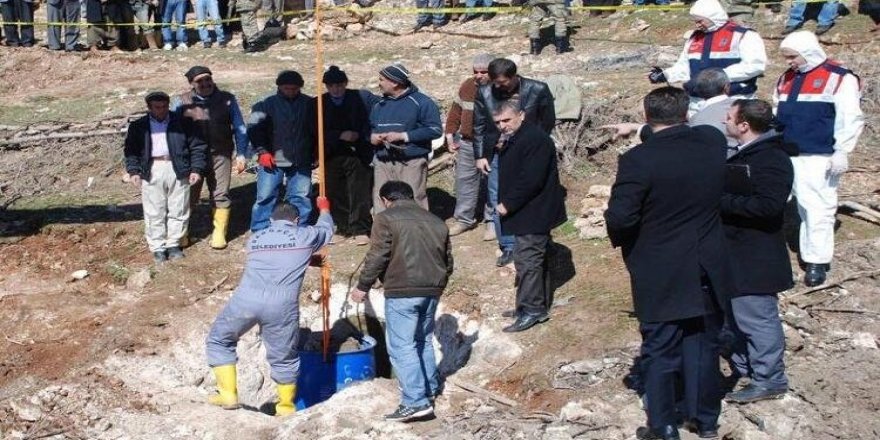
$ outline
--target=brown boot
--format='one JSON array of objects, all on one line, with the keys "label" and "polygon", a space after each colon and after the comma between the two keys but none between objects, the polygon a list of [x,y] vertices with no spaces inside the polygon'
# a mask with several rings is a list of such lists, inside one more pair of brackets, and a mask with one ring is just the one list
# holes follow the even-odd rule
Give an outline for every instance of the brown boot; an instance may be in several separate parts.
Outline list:
[{"label": "brown boot", "polygon": [[143,38],[146,42],[147,49],[152,50],[159,50],[159,45],[157,44],[156,37],[155,33],[151,32],[146,32],[148,33],[143,34]]}]

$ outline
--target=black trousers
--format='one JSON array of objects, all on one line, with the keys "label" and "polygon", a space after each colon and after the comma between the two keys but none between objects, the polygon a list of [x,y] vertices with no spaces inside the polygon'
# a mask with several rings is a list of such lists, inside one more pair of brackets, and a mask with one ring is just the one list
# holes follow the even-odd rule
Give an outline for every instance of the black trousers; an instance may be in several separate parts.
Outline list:
[{"label": "black trousers", "polygon": [[363,163],[355,156],[334,156],[327,161],[326,173],[327,195],[331,203],[331,214],[340,234],[345,235],[367,235],[371,229],[371,215],[373,183],[373,169]]},{"label": "black trousers", "polygon": [[550,286],[549,267],[547,263],[547,255],[550,238],[550,234],[515,235],[516,244],[514,254],[514,262],[516,273],[517,292],[516,297],[516,313],[537,314],[547,313],[552,305],[552,291]]},{"label": "black trousers", "polygon": [[716,429],[721,407],[721,381],[718,336],[723,319],[721,312],[682,320],[639,324],[643,340],[640,366],[647,402],[648,426],[655,430],[667,425],[677,425],[680,419],[676,414],[676,380],[680,377],[684,386],[684,417],[696,422],[701,429]]},{"label": "black trousers", "polygon": [[[31,23],[34,21],[33,12],[33,3],[27,2],[23,0],[9,0],[8,2],[0,3],[0,11],[5,22],[26,22]],[[5,24],[3,30],[6,35],[6,44],[9,46],[20,46],[18,45],[30,46],[35,43],[34,33],[34,29],[33,25],[25,25]]]}]

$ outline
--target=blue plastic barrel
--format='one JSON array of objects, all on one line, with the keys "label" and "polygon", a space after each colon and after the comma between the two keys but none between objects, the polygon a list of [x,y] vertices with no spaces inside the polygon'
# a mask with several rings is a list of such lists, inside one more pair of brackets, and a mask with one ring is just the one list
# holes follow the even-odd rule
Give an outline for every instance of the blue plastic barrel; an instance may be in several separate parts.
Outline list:
[{"label": "blue plastic barrel", "polygon": [[326,400],[338,391],[355,382],[375,379],[375,360],[374,349],[376,345],[376,340],[368,336],[364,336],[357,351],[337,353],[328,353],[328,361],[324,363],[323,352],[303,351],[299,352],[300,360],[300,371],[297,384],[296,408],[301,410]]}]

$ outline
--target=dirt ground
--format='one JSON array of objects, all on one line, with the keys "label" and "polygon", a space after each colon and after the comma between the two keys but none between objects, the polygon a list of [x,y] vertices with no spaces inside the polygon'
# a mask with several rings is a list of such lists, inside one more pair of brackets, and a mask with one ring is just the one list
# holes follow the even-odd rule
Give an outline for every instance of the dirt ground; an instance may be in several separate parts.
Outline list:
[{"label": "dirt ground", "polygon": [[[618,154],[626,145],[593,128],[599,123],[615,119],[638,120],[640,98],[650,87],[644,77],[651,64],[670,64],[679,51],[688,22],[681,12],[641,12],[601,18],[574,17],[573,52],[556,58],[549,46],[540,57],[526,56],[525,16],[501,15],[491,21],[449,25],[439,32],[394,35],[412,27],[412,16],[378,16],[370,24],[379,30],[332,30],[323,59],[346,70],[353,86],[375,89],[377,71],[391,61],[401,61],[413,71],[417,84],[447,109],[473,58],[480,51],[514,58],[525,76],[542,78],[558,72],[574,77],[584,96],[585,120],[564,179],[571,221],[554,231],[556,245],[552,265],[557,298],[550,322],[513,337],[499,331],[509,321],[500,315],[513,305],[513,272],[495,265],[495,244],[481,241],[482,230],[469,231],[453,240],[457,268],[438,311],[436,347],[447,383],[434,420],[407,426],[380,421],[396,405],[397,385],[386,377],[348,388],[325,403],[280,420],[261,412],[275,395],[258,336],[252,331],[239,346],[242,411],[222,411],[203,403],[215,385],[204,360],[203,342],[211,321],[233,291],[241,274],[255,176],[246,173],[233,179],[233,219],[229,249],[215,252],[208,245],[210,207],[204,198],[191,219],[193,243],[181,261],[154,267],[143,240],[139,190],[121,182],[121,135],[0,145],[0,207],[0,255],[0,438],[31,439],[260,439],[293,438],[630,439],[645,419],[638,396],[625,385],[640,342],[630,300],[629,279],[618,253],[605,239],[583,240],[573,225],[591,186],[612,183]],[[880,352],[877,338],[880,333],[880,228],[841,210],[830,288],[807,293],[801,283],[782,296],[788,347],[785,358],[793,390],[783,399],[745,406],[725,405],[721,421],[724,439],[880,439]],[[186,86],[183,74],[193,64],[209,65],[219,86],[237,94],[245,112],[256,99],[271,92],[277,71],[293,68],[305,76],[307,93],[315,94],[314,42],[289,39],[258,55],[206,50],[61,55],[44,51],[0,48],[0,140],[65,132],[123,128],[129,116],[143,111],[142,98],[148,90],[182,91]],[[849,15],[825,38],[826,50],[862,75],[867,126],[841,187],[841,199],[876,207],[880,200],[877,57],[880,45],[866,33],[868,19]],[[344,297],[366,249],[344,241],[330,247],[333,270],[332,314],[382,314],[380,291],[368,306],[342,313]],[[767,15],[763,9],[750,22],[764,35],[771,63],[758,92],[765,98],[783,68],[778,48],[784,15]],[[433,212],[449,220],[454,202],[450,168],[431,175],[429,194]],[[309,271],[301,297],[304,327],[320,328],[320,312],[314,299],[320,273]],[[356,321],[370,334],[381,338],[381,329]],[[306,33],[309,23],[291,24]],[[89,274],[78,280],[72,273],[82,270]]]}]

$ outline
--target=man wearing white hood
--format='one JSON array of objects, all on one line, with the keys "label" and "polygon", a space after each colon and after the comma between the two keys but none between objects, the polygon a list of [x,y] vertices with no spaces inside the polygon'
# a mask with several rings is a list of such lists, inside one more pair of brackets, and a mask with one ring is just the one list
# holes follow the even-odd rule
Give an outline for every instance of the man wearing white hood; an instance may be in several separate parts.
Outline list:
[{"label": "man wearing white hood", "polygon": [[778,120],[783,126],[784,141],[798,144],[800,154],[792,159],[795,176],[793,190],[801,219],[799,243],[800,257],[806,266],[805,283],[808,287],[823,284],[834,250],[834,228],[837,205],[837,189],[839,178],[848,168],[847,156],[854,148],[864,125],[864,118],[860,106],[860,80],[852,71],[827,58],[814,33],[799,30],[787,36],[780,45],[782,54],[790,68],[779,78],[773,98]]},{"label": "man wearing white hood", "polygon": [[729,19],[728,15],[717,0],[697,0],[689,10],[696,28],[686,43],[675,65],[665,69],[654,67],[648,76],[651,83],[682,82],[691,97],[692,104],[690,114],[697,110],[701,99],[695,95],[692,86],[692,81],[702,70],[713,67],[722,68],[730,80],[730,96],[749,98],[753,97],[757,89],[757,78],[764,73],[767,59],[763,41],[756,31],[739,25]]}]

